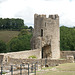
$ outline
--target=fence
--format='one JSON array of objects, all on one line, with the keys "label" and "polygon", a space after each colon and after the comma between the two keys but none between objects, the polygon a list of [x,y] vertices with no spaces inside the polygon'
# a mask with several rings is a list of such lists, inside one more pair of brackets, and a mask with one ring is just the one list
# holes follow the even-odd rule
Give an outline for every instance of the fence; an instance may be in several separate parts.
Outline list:
[{"label": "fence", "polygon": [[[24,64],[16,65],[4,66],[2,64],[1,69],[0,75],[4,75],[5,72],[5,74],[6,75],[31,75],[29,74],[34,73],[34,75],[36,75],[36,71],[38,68],[38,64],[34,63],[36,64],[31,63],[33,64]],[[7,74],[6,72],[7,70],[8,72]],[[4,71],[4,69],[5,69],[5,70]]]}]

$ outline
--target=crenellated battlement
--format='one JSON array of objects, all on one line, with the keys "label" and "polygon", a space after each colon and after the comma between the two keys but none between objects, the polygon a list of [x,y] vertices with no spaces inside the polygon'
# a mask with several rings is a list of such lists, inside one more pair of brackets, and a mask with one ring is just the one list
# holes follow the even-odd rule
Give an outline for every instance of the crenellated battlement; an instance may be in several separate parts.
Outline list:
[{"label": "crenellated battlement", "polygon": [[46,15],[42,14],[42,15],[35,14],[35,16],[33,17],[39,18],[37,17],[42,18],[46,18]]},{"label": "crenellated battlement", "polygon": [[48,19],[49,18],[54,19],[60,18],[59,17],[57,14],[53,15],[49,15],[48,18],[45,16],[47,15],[42,14],[42,15],[35,14],[35,16],[33,17],[38,18],[47,18]]},{"label": "crenellated battlement", "polygon": [[49,15],[49,18],[54,19],[56,19],[60,17],[56,14],[54,15]]}]

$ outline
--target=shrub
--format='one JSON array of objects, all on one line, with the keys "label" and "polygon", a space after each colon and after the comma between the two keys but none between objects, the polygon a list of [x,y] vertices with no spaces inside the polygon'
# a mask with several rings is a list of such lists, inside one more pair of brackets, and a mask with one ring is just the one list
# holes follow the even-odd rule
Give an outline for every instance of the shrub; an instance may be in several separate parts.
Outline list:
[{"label": "shrub", "polygon": [[6,52],[6,45],[4,41],[0,40],[0,53]]},{"label": "shrub", "polygon": [[21,35],[23,36],[19,36],[15,38],[11,39],[11,40],[8,44],[8,50],[11,52],[21,51],[26,50],[30,50],[31,48],[30,43],[31,35]]},{"label": "shrub", "polygon": [[30,56],[27,58],[38,58],[34,55]]}]

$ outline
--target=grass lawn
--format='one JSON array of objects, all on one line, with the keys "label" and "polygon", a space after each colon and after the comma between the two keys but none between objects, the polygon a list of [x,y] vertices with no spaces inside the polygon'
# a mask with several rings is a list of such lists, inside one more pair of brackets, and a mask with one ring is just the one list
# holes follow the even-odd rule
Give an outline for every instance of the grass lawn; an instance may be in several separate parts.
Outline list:
[{"label": "grass lawn", "polygon": [[75,71],[75,63],[65,63],[67,64],[62,64],[57,67],[56,68],[61,71]]},{"label": "grass lawn", "polygon": [[14,37],[16,37],[19,33],[19,31],[9,31],[5,30],[7,31],[0,31],[0,40],[2,40],[7,43],[8,42]]},{"label": "grass lawn", "polygon": [[75,75],[75,72],[57,72],[53,71],[55,72],[52,71],[48,72],[39,73],[36,75]]},{"label": "grass lawn", "polygon": [[[37,72],[37,75],[75,75],[75,63],[67,63],[67,64],[61,64],[61,65],[55,67],[51,67],[51,68],[46,68],[44,70],[46,70],[46,71],[40,71],[40,72]],[[51,68],[56,68],[56,71],[54,71],[53,70],[52,71],[48,69],[51,69]],[[48,70],[48,71],[47,71]]]}]

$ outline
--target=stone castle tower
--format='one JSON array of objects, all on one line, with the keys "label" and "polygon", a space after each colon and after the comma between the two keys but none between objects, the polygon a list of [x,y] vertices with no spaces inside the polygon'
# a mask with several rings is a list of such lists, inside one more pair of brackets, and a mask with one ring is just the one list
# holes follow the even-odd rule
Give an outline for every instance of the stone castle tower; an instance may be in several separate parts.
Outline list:
[{"label": "stone castle tower", "polygon": [[41,57],[44,58],[48,58],[59,59],[60,57],[60,38],[59,23],[59,16],[57,15],[49,15],[48,19],[47,17],[46,19],[46,15],[41,15],[35,14],[34,17],[34,29],[33,36],[31,40],[31,45],[32,49],[41,49]]}]

